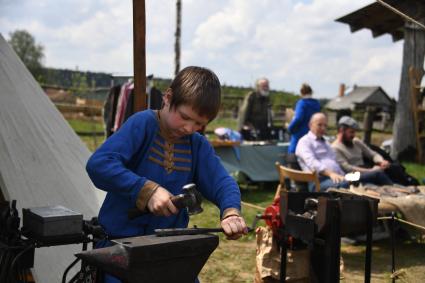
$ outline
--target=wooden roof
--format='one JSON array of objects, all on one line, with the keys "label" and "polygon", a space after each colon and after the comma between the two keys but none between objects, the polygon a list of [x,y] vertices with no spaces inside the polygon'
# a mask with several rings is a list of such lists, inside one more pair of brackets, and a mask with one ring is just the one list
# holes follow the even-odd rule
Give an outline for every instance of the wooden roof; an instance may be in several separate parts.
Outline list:
[{"label": "wooden roof", "polygon": [[390,108],[393,106],[393,102],[386,92],[382,88],[378,86],[355,86],[354,89],[344,96],[335,98],[331,100],[326,104],[325,108],[332,110],[336,110],[349,109],[354,110],[357,105],[374,105],[374,106]]},{"label": "wooden roof", "polygon": [[[394,42],[404,38],[404,33],[403,31],[405,20],[404,18],[377,2],[376,2],[335,20],[338,22],[349,24],[351,32],[354,32],[364,28],[371,29],[373,37],[377,37],[387,33],[391,35]],[[425,1],[421,0],[385,0],[386,3],[400,11],[416,20],[419,20],[425,16]]]}]

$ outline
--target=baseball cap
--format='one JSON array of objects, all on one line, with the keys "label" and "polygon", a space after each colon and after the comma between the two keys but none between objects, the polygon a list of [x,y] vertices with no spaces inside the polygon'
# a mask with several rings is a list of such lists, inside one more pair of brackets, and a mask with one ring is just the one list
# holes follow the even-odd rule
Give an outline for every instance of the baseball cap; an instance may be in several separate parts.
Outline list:
[{"label": "baseball cap", "polygon": [[355,119],[349,116],[342,116],[339,120],[338,122],[338,126],[342,126],[343,125],[350,128],[358,130],[359,128],[359,126]]}]

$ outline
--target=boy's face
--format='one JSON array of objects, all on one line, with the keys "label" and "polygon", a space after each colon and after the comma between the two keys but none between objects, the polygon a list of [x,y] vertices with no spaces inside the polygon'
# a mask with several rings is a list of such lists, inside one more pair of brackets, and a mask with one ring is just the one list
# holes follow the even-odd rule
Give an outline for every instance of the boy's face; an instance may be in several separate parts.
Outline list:
[{"label": "boy's face", "polygon": [[186,104],[177,106],[179,107],[170,108],[170,104],[172,93],[167,91],[164,97],[164,106],[161,112],[161,120],[163,120],[163,124],[171,139],[177,139],[182,137],[193,133],[200,130],[208,124],[209,120],[207,117],[201,116],[193,110],[191,106]]}]

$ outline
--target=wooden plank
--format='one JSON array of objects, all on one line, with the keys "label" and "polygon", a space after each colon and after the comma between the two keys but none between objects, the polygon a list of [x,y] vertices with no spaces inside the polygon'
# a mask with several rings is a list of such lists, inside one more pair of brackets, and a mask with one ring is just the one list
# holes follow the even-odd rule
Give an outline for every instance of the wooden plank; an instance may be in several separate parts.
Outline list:
[{"label": "wooden plank", "polygon": [[145,23],[146,19],[145,10],[145,0],[133,0],[133,38],[134,70],[134,112],[145,110],[147,108],[146,87],[146,50],[145,41],[146,27]]}]

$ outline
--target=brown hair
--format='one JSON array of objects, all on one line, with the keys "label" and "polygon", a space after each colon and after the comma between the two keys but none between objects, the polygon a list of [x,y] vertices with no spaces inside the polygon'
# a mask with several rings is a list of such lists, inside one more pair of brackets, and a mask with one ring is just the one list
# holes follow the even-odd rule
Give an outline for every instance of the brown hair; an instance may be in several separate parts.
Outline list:
[{"label": "brown hair", "polygon": [[309,95],[313,93],[312,89],[311,89],[310,85],[309,85],[305,83],[304,82],[301,86],[300,91],[301,95]]},{"label": "brown hair", "polygon": [[184,104],[189,105],[201,116],[207,117],[210,121],[215,118],[219,110],[221,103],[221,85],[217,76],[210,69],[193,66],[189,66],[179,72],[171,83],[170,88],[172,92],[172,95],[170,103],[170,109],[174,107],[174,108]]}]

